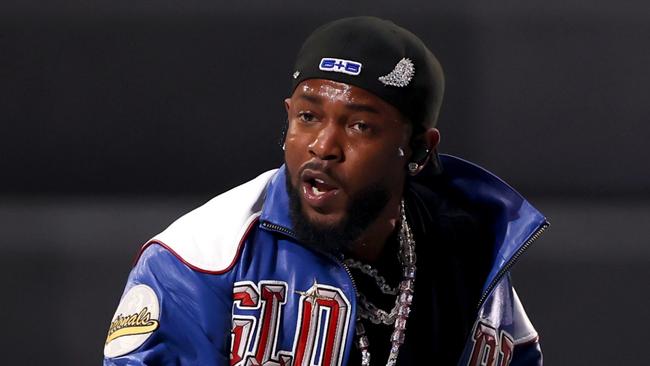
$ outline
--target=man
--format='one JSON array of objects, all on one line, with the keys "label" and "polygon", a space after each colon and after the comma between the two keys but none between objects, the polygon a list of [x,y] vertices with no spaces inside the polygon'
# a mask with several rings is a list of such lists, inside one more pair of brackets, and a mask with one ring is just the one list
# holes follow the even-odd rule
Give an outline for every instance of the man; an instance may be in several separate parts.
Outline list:
[{"label": "man", "polygon": [[305,42],[297,58],[290,97],[285,100],[288,121],[284,143],[285,164],[219,196],[186,215],[144,245],[109,329],[104,351],[106,365],[147,364],[254,365],[541,365],[541,354],[536,334],[510,282],[509,269],[548,224],[544,217],[509,186],[485,170],[457,158],[436,154],[440,135],[435,126],[443,94],[443,71],[435,58],[418,37],[388,21],[370,17],[340,19],[317,29]]}]

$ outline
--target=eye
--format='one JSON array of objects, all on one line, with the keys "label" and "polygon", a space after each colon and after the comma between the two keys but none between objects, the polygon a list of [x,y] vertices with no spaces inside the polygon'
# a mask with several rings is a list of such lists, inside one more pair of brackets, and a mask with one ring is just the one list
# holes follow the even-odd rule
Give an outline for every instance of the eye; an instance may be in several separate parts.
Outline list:
[{"label": "eye", "polygon": [[313,113],[306,111],[302,111],[298,113],[298,117],[301,121],[308,122],[312,122],[315,120],[315,116]]},{"label": "eye", "polygon": [[370,128],[370,126],[366,123],[362,121],[357,121],[352,124],[351,128],[359,132],[367,132]]}]

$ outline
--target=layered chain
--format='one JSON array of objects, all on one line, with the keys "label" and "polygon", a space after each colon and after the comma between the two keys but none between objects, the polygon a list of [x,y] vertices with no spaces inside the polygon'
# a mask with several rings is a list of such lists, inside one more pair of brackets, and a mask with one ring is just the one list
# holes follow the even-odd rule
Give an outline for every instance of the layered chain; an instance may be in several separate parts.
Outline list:
[{"label": "layered chain", "polygon": [[387,284],[386,279],[382,276],[378,274],[378,271],[367,264],[365,264],[353,259],[349,258],[344,260],[344,264],[345,264],[350,268],[358,269],[363,273],[371,277],[375,280],[376,284],[383,294],[390,295],[398,295],[398,289],[394,288]]},{"label": "layered chain", "polygon": [[358,314],[361,319],[366,319],[375,324],[382,324],[389,325],[394,324],[399,306],[399,304],[397,301],[391,311],[389,312],[379,308],[369,301],[367,299],[363,294],[359,294],[358,297],[359,305],[358,310]]},{"label": "layered chain", "polygon": [[[357,319],[356,334],[358,339],[357,344],[361,352],[361,366],[370,366],[369,341],[360,318],[367,319],[376,324],[394,324],[394,329],[391,338],[391,347],[386,366],[395,366],[398,357],[400,346],[404,343],[407,319],[409,315],[413,297],[416,268],[415,240],[407,221],[404,200],[402,199],[400,207],[401,224],[399,234],[400,248],[399,253],[403,271],[403,276],[398,288],[393,294],[397,294],[395,305],[391,311],[387,312],[378,308],[368,301],[362,294],[358,294],[358,307],[359,319]],[[392,290],[386,283],[385,279],[377,274],[377,271],[368,266],[360,264],[364,268],[360,268],[355,265],[353,268],[358,268],[375,279],[379,287],[383,292],[385,287]]]}]

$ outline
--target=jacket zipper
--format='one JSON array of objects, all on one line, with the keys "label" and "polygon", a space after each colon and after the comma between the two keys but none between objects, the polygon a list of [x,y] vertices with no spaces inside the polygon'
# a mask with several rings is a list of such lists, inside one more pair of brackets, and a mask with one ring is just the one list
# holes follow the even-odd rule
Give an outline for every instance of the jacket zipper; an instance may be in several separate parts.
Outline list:
[{"label": "jacket zipper", "polygon": [[283,234],[290,236],[295,239],[295,233],[292,231],[282,226],[276,225],[277,224],[272,224],[266,221],[265,221],[261,223],[262,226],[270,230],[282,233]]},{"label": "jacket zipper", "polygon": [[511,268],[518,260],[525,250],[526,251],[531,244],[538,239],[541,235],[550,225],[550,223],[546,221],[540,226],[524,244],[520,247],[506,264],[500,270],[487,288],[483,293],[479,301],[477,309],[480,309],[483,304],[489,295],[503,277]]},{"label": "jacket zipper", "polygon": [[[273,224],[265,221],[260,224],[264,227],[270,230],[278,232],[289,236],[295,239],[295,233],[291,230],[279,225]],[[356,296],[358,293],[357,287],[353,277],[347,265],[333,255],[329,253],[321,252],[331,258],[335,262],[339,264],[344,268],[347,274],[350,279]]]},{"label": "jacket zipper", "polygon": [[[484,302],[497,284],[498,284],[503,277],[512,267],[533,242],[537,240],[546,229],[550,226],[550,222],[545,222],[539,227],[527,241],[523,244],[506,264],[502,268],[491,282],[487,289],[483,293],[478,303],[477,309],[480,309]],[[270,223],[266,222],[262,222],[262,226],[268,229],[288,235],[295,239],[295,235],[294,232],[282,226]],[[324,253],[327,255],[333,260],[341,265],[345,270],[352,283],[355,294],[358,294],[358,289],[349,269],[344,263],[329,253]]]},{"label": "jacket zipper", "polygon": [[356,284],[354,279],[350,271],[348,266],[340,260],[335,258],[332,258],[337,262],[344,268],[347,273],[347,274],[350,279],[355,293],[355,297],[358,296],[358,292]]}]

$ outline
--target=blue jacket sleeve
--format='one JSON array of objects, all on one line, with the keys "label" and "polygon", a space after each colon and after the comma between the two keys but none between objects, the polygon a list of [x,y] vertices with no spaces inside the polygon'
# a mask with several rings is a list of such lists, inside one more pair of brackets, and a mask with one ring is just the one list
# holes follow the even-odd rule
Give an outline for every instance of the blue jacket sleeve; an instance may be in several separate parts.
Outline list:
[{"label": "blue jacket sleeve", "polygon": [[511,366],[541,366],[543,363],[542,351],[539,342],[539,337],[537,332],[530,321],[518,296],[514,288],[512,288],[513,302],[513,317],[515,324],[515,338]]},{"label": "blue jacket sleeve", "polygon": [[145,249],[129,276],[125,291],[111,323],[104,351],[104,365],[228,365],[229,363],[232,299],[232,283],[228,280],[229,274],[207,274],[191,269],[166,249],[159,245],[154,244]]},{"label": "blue jacket sleeve", "polygon": [[537,339],[536,340],[529,342],[517,345],[515,345],[513,355],[513,359],[509,366],[542,366],[543,362],[543,359],[540,345]]}]

